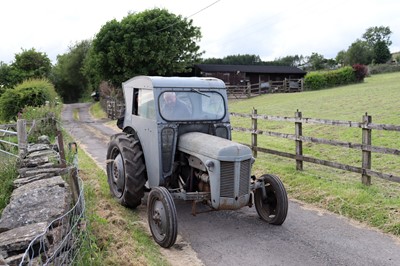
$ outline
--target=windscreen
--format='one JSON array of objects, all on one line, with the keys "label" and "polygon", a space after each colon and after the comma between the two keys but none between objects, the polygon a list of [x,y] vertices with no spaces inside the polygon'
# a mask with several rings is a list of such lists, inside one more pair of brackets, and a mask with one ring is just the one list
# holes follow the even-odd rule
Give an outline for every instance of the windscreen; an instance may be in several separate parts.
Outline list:
[{"label": "windscreen", "polygon": [[203,91],[195,89],[188,91],[165,91],[160,95],[159,100],[160,114],[165,120],[174,121],[187,121],[210,120],[221,120],[225,115],[225,101],[220,93],[213,91]]}]

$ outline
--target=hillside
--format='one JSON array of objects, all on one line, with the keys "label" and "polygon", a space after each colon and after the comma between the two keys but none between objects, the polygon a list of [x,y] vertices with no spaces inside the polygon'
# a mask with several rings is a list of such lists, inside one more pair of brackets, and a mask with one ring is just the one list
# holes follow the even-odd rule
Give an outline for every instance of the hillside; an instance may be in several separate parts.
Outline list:
[{"label": "hillside", "polygon": [[[282,179],[291,198],[298,199],[346,216],[379,228],[396,235],[400,235],[400,184],[372,177],[372,186],[368,187],[361,185],[361,175],[309,163],[304,163],[304,171],[296,171],[296,165],[294,160],[289,159],[259,152],[254,168],[257,176],[267,172],[279,175]],[[231,101],[229,107],[231,112],[250,114],[253,107],[258,110],[258,114],[293,117],[297,109],[302,112],[303,117],[361,122],[362,116],[366,113],[372,116],[372,122],[378,124],[389,124],[400,125],[400,112],[398,99],[400,99],[400,73],[390,73],[367,77],[363,83],[318,91],[287,94],[268,94],[250,99],[238,101]],[[305,155],[317,158],[351,165],[360,166],[361,158],[361,151],[310,143],[304,143],[303,147]],[[344,128],[320,125],[307,125],[303,125],[303,135],[307,136],[352,142],[361,144],[361,130],[357,128]],[[400,176],[400,156],[388,155],[373,153],[371,169]],[[372,145],[396,149],[400,149],[399,132],[373,131]],[[266,136],[258,136],[258,146],[293,153],[295,148],[294,141]],[[294,134],[294,123],[263,121],[258,123],[258,129],[290,134]],[[242,118],[232,117],[232,126],[251,128],[251,122],[249,118]],[[250,133],[233,132],[233,140],[245,143],[250,143]]]},{"label": "hillside", "polygon": [[322,90],[288,94],[268,94],[247,100],[230,102],[230,112],[251,113],[251,107],[257,107],[258,113],[285,116],[293,116],[294,112],[298,109],[302,112],[304,117],[310,117],[341,120],[351,120],[355,121],[360,120],[361,116],[366,112],[374,117],[374,123],[400,124],[400,112],[398,99],[400,99],[400,72],[394,73],[375,75],[371,77],[367,77],[363,83]]}]

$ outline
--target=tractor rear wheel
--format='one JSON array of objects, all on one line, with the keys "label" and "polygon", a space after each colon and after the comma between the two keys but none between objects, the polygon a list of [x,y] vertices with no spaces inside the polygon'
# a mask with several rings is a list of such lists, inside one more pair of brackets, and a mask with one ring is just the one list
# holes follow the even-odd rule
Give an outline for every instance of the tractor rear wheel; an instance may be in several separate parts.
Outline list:
[{"label": "tractor rear wheel", "polygon": [[131,208],[135,208],[141,204],[141,200],[144,195],[145,185],[147,178],[143,152],[139,141],[124,133],[120,133],[111,137],[107,153],[107,173],[110,190],[113,195],[121,205],[126,206]]},{"label": "tractor rear wheel", "polygon": [[159,245],[165,248],[169,248],[175,243],[177,236],[177,216],[176,211],[175,204],[171,195],[168,190],[164,187],[154,187],[150,192],[148,198],[148,203],[147,207],[148,219],[149,226],[154,239]]},{"label": "tractor rear wheel", "polygon": [[260,180],[263,180],[265,185],[265,198],[262,190],[264,188],[259,188],[255,190],[254,197],[256,210],[258,214],[262,219],[271,224],[277,225],[281,225],[285,220],[287,215],[288,207],[288,200],[286,191],[283,184],[279,178],[274,175],[267,174],[260,177]]}]

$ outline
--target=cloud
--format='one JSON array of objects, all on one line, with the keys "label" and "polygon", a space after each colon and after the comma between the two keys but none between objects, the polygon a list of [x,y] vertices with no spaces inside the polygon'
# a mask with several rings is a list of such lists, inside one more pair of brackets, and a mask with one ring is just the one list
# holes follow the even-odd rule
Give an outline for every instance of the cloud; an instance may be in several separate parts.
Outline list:
[{"label": "cloud", "polygon": [[139,12],[157,7],[167,9],[172,13],[193,19],[193,24],[200,27],[203,37],[200,43],[201,49],[206,51],[204,57],[222,57],[234,54],[257,54],[264,60],[269,60],[295,54],[307,56],[314,52],[321,54],[328,58],[334,58],[339,51],[346,49],[371,26],[389,26],[393,32],[391,39],[394,43],[390,48],[391,52],[400,51],[400,32],[395,32],[399,29],[400,19],[398,13],[400,2],[388,0],[351,0],[325,1],[309,0],[301,1],[287,0],[275,1],[249,0],[239,4],[228,0],[191,1],[183,0],[150,0],[144,1],[120,0],[113,3],[103,0],[94,2],[88,1],[15,0],[1,3],[0,27],[0,61],[8,63],[14,59],[14,55],[21,52],[21,48],[26,49],[33,48],[46,53],[54,63],[57,55],[68,51],[68,47],[79,41],[93,38],[104,24],[113,19],[120,20],[130,12]]}]

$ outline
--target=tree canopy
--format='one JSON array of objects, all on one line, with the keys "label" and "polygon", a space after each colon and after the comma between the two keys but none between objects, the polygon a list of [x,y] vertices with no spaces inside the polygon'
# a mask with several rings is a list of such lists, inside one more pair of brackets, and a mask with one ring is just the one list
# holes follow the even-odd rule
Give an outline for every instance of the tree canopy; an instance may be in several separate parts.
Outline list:
[{"label": "tree canopy", "polygon": [[358,64],[362,64],[367,65],[371,63],[385,63],[389,61],[391,57],[389,47],[392,43],[390,39],[392,32],[389,27],[378,26],[368,28],[364,34],[362,35],[362,39],[358,39],[349,46],[347,51],[340,51],[336,57],[337,61],[339,59],[341,63],[348,65]]},{"label": "tree canopy", "polygon": [[258,65],[263,63],[260,57],[260,56],[253,54],[246,54],[240,55],[242,54],[238,54],[236,55],[230,55],[223,58],[212,58],[204,59],[203,58],[202,63],[207,64],[214,64],[233,65]]},{"label": "tree canopy", "polygon": [[375,46],[378,42],[382,42],[389,46],[393,43],[390,39],[390,34],[391,36],[392,32],[388,26],[384,27],[385,26],[374,26],[376,27],[371,27],[366,30],[362,37],[363,37],[371,47]]},{"label": "tree canopy", "polygon": [[358,39],[356,41],[351,44],[347,51],[347,61],[349,65],[360,64],[368,65],[372,62],[373,54],[373,52],[371,48],[366,41],[365,41]]},{"label": "tree canopy", "polygon": [[57,56],[57,64],[53,67],[51,79],[55,85],[57,93],[63,98],[64,102],[75,102],[81,98],[83,94],[88,88],[88,80],[83,70],[84,63],[92,42],[85,40],[78,43],[71,47],[69,47],[69,51],[67,53]]},{"label": "tree canopy", "polygon": [[9,65],[3,62],[0,62],[0,96],[5,88],[12,88],[25,80],[35,78],[48,78],[52,67],[51,62],[46,53],[37,52],[34,48],[28,50],[22,49],[22,52],[18,54],[15,54],[15,59],[13,63]]},{"label": "tree canopy", "polygon": [[46,53],[38,52],[33,48],[32,49],[26,50],[22,49],[21,53],[15,55],[15,60],[12,66],[24,73],[24,79],[31,78],[44,78],[49,76],[52,67],[51,62]]},{"label": "tree canopy", "polygon": [[379,41],[375,43],[373,47],[374,58],[374,63],[381,64],[388,62],[391,58],[391,54],[389,49],[385,41]]},{"label": "tree canopy", "polygon": [[192,25],[192,21],[168,12],[167,10],[156,8],[139,13],[130,14],[124,18],[119,22],[115,19],[108,22],[101,28],[93,41],[92,49],[89,54],[90,58],[87,61],[86,71],[93,75],[93,69],[95,69],[100,79],[109,81],[116,86],[121,86],[122,82],[136,75],[162,75],[166,76],[188,71],[188,67],[192,66],[198,60],[203,52],[199,52],[200,47],[195,43],[201,39],[201,33],[199,28]]}]

